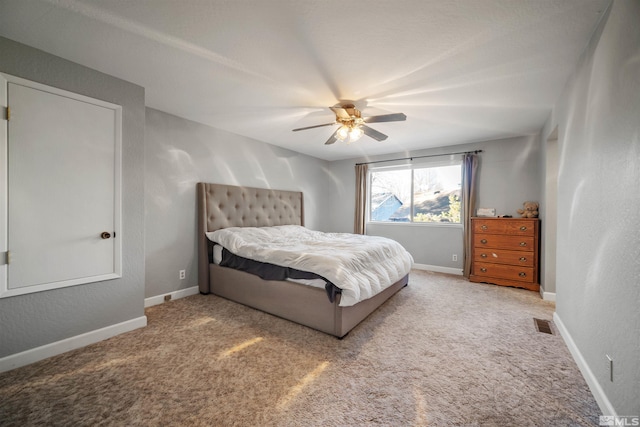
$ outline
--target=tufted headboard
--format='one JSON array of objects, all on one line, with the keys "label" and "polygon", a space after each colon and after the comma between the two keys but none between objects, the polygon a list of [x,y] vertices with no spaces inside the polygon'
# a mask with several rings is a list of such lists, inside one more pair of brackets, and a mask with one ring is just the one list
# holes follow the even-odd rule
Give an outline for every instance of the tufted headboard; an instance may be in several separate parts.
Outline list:
[{"label": "tufted headboard", "polygon": [[198,260],[199,288],[201,293],[209,293],[209,275],[210,245],[205,233],[228,227],[252,227],[286,225],[304,225],[303,212],[303,194],[298,192],[206,183],[197,183],[196,191],[198,215]]}]

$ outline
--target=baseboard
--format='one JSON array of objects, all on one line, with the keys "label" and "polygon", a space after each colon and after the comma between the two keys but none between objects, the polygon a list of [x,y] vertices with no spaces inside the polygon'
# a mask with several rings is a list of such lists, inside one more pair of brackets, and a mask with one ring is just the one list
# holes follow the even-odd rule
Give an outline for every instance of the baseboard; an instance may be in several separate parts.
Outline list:
[{"label": "baseboard", "polygon": [[200,292],[198,286],[193,286],[188,288],[187,288],[165,294],[147,298],[145,299],[144,306],[145,308],[160,304],[165,302],[165,298],[168,294],[171,298],[169,299],[178,299],[197,294]]},{"label": "baseboard", "polygon": [[430,271],[444,273],[456,275],[462,275],[463,273],[462,269],[430,265],[414,263],[412,267],[419,270],[423,270]]},{"label": "baseboard", "polygon": [[556,300],[556,293],[548,292],[545,291],[544,288],[540,287],[540,294],[543,300],[545,300],[555,302]]},{"label": "baseboard", "polygon": [[92,344],[99,342],[117,335],[137,329],[146,326],[147,322],[146,316],[141,316],[130,320],[85,333],[59,341],[4,357],[0,359],[0,373],[31,364],[41,360]]},{"label": "baseboard", "polygon": [[587,363],[556,311],[553,317],[555,325],[560,333],[587,383],[595,399],[604,415],[618,416],[595,376],[589,367]]}]

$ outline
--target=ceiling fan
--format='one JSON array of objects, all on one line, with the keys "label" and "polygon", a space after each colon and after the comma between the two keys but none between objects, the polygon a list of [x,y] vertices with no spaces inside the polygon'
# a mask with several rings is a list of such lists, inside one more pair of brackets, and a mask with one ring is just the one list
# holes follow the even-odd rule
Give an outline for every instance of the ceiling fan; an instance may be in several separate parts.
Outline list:
[{"label": "ceiling fan", "polygon": [[406,115],[402,113],[396,113],[365,117],[363,118],[360,111],[352,104],[345,104],[338,107],[329,107],[336,114],[336,118],[335,122],[293,129],[292,132],[339,124],[340,126],[325,143],[326,146],[334,143],[339,140],[344,141],[348,143],[353,142],[366,135],[378,141],[386,140],[388,136],[366,125],[365,123],[400,121],[406,120]]}]

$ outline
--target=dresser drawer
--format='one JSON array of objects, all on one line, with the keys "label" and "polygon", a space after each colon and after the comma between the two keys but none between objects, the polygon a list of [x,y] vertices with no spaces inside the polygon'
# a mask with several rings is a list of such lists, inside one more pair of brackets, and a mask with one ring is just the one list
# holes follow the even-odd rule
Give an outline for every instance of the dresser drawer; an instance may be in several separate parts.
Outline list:
[{"label": "dresser drawer", "polygon": [[513,251],[501,249],[489,248],[475,248],[473,261],[481,263],[483,262],[510,265],[516,266],[535,267],[535,258],[533,253],[528,253],[521,251]]},{"label": "dresser drawer", "polygon": [[499,278],[522,282],[533,282],[535,279],[534,268],[530,267],[516,266],[511,266],[496,264],[477,262],[475,262],[473,268],[473,275],[483,278],[486,277],[490,282],[490,278]]},{"label": "dresser drawer", "polygon": [[478,251],[478,248],[497,248],[509,250],[524,251],[534,251],[535,247],[535,238],[526,236],[499,235],[481,234],[474,235],[474,246]]},{"label": "dresser drawer", "polygon": [[508,220],[498,219],[474,219],[473,221],[475,234],[505,234],[512,235],[535,236],[537,230],[535,230],[537,222],[526,220],[522,220],[512,219]]}]

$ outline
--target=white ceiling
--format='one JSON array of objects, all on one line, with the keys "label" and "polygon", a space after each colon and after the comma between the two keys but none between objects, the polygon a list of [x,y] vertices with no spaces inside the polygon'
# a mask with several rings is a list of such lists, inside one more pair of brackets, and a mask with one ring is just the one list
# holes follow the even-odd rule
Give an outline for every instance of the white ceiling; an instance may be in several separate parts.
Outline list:
[{"label": "white ceiling", "polygon": [[[181,0],[0,0],[0,35],[146,87],[147,106],[245,136],[327,160],[391,153],[537,133],[542,127],[610,0]],[[335,129],[331,126],[293,133],[293,128],[331,122],[336,118],[328,108],[343,100],[354,100],[365,116],[398,112],[407,114],[407,121],[370,125],[390,137],[382,143],[365,136],[357,143],[323,145]]]}]

